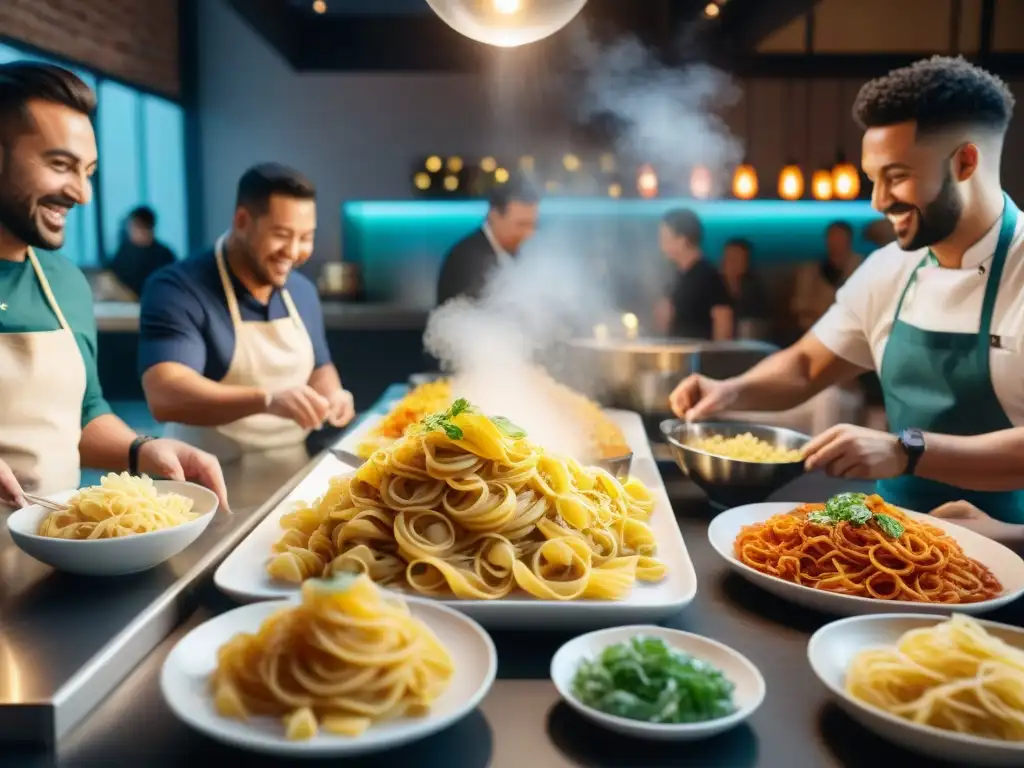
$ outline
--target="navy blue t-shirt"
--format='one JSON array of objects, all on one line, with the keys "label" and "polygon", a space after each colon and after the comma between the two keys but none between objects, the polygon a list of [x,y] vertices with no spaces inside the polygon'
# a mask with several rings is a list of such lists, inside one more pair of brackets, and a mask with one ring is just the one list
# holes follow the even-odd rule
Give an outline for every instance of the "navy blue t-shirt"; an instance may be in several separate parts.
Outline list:
[{"label": "navy blue t-shirt", "polygon": [[[141,300],[139,358],[140,374],[162,361],[180,363],[215,381],[223,380],[234,352],[235,334],[214,254],[211,250],[158,270],[147,280]],[[287,280],[286,287],[311,338],[317,367],[331,362],[318,292],[312,281],[294,270]],[[229,275],[238,300],[242,321],[268,321],[288,317],[288,312],[280,291],[275,289],[266,305],[255,299],[229,269]]]}]

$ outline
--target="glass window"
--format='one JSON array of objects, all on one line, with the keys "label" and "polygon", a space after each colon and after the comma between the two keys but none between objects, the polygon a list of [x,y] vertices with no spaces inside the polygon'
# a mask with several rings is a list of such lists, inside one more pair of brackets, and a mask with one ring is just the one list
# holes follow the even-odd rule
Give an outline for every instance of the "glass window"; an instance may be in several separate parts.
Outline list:
[{"label": "glass window", "polygon": [[152,96],[143,96],[142,116],[144,147],[145,202],[153,208],[157,216],[157,238],[169,247],[179,259],[187,256],[188,240],[184,132],[184,112],[181,107],[167,100]]},{"label": "glass window", "polygon": [[97,117],[99,152],[99,184],[101,228],[105,253],[109,259],[116,253],[120,240],[125,216],[135,207],[145,203],[143,158],[144,154],[141,138],[141,96],[138,91],[112,81],[104,80],[99,84]]}]

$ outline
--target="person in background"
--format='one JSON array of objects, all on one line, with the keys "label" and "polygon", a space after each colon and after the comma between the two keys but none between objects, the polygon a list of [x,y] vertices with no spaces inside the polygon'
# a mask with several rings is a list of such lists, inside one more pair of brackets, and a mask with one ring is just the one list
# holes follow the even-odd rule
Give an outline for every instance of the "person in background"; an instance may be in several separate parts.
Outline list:
[{"label": "person in background", "polygon": [[155,418],[168,424],[168,432],[225,458],[236,459],[244,453],[301,444],[311,431],[324,425],[345,426],[354,416],[352,395],[344,389],[330,356],[318,293],[312,281],[295,271],[312,255],[316,225],[315,186],[296,171],[276,164],[261,164],[247,170],[239,181],[232,227],[210,250],[161,270],[147,282],[141,301],[139,362],[146,399]]},{"label": "person in background", "polygon": [[55,251],[64,245],[67,214],[76,206],[90,203],[98,150],[91,117],[96,105],[95,93],[74,74],[57,66],[23,62],[0,65],[0,502],[22,507],[25,491],[43,495],[79,487],[81,467],[196,481],[210,487],[226,507],[227,501],[221,468],[214,457],[176,440],[140,437],[112,412],[102,394],[97,368],[97,334],[90,286],[80,269]]},{"label": "person in background", "polygon": [[142,205],[130,212],[125,222],[118,251],[110,264],[110,270],[119,281],[137,297],[141,296],[145,283],[151,275],[163,267],[173,264],[176,260],[174,253],[165,245],[155,239],[156,215],[152,209]]},{"label": "person in background", "polygon": [[1024,524],[1024,391],[1021,374],[1021,318],[1024,314],[1024,218],[1001,186],[1001,159],[1016,100],[1004,81],[960,57],[935,56],[866,83],[855,100],[854,115],[863,128],[862,165],[874,183],[872,205],[893,223],[897,241],[873,253],[838,292],[835,305],[798,343],[763,360],[742,375],[719,382],[700,375],[687,377],[671,396],[674,413],[697,422],[723,410],[784,410],[866,370],[878,370],[890,432],[844,423],[823,431],[805,446],[806,468],[845,478],[877,480],[877,492],[894,505],[923,511],[965,500],[1004,523]]},{"label": "person in background", "polygon": [[459,296],[474,299],[481,297],[491,272],[515,258],[523,244],[533,236],[537,229],[540,196],[536,188],[526,176],[514,174],[505,184],[495,186],[490,196],[488,214],[481,226],[455,245],[446,255],[439,275],[437,287],[437,305]]},{"label": "person in background", "polygon": [[826,232],[826,254],[824,259],[818,263],[806,264],[796,271],[794,292],[791,307],[801,331],[807,331],[822,317],[835,300],[836,292],[851,276],[864,259],[853,250],[853,229],[846,221],[837,221],[828,225]]},{"label": "person in background", "polygon": [[659,228],[659,245],[664,256],[675,266],[677,274],[670,295],[661,299],[655,309],[655,325],[659,331],[672,337],[693,339],[728,340],[734,337],[734,314],[726,284],[716,268],[705,259],[702,252],[703,228],[699,217],[690,209],[673,209],[664,215]]},{"label": "person in background", "polygon": [[771,311],[766,290],[756,270],[751,267],[753,244],[744,238],[733,238],[725,243],[721,265],[721,273],[732,305],[738,338],[766,338],[770,332]]},{"label": "person in background", "polygon": [[970,502],[961,500],[947,503],[933,510],[932,515],[954,521],[957,525],[961,525],[1002,544],[1024,557],[1024,524],[1005,522],[992,517]]}]

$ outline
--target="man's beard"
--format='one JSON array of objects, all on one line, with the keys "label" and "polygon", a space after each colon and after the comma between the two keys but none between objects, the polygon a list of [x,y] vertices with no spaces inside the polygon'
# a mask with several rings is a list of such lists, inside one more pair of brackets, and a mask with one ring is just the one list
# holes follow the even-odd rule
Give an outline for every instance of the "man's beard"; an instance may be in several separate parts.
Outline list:
[{"label": "man's beard", "polygon": [[906,243],[898,240],[899,247],[906,251],[913,251],[932,246],[945,240],[956,230],[963,213],[963,203],[958,193],[951,171],[947,168],[941,189],[934,199],[922,209],[902,203],[895,203],[885,212],[896,214],[912,210],[917,211],[917,229],[910,241]]},{"label": "man's beard", "polygon": [[56,250],[64,245],[64,233],[50,233],[43,231],[33,216],[31,199],[18,197],[4,178],[0,178],[0,226],[20,241],[31,247],[46,250]]}]

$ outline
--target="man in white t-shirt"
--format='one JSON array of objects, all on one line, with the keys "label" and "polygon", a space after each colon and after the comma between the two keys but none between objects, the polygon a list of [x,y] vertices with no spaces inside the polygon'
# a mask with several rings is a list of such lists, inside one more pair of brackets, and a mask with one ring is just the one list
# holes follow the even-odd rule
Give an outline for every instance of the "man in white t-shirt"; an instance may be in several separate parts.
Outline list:
[{"label": "man in white t-shirt", "polygon": [[1024,390],[1024,224],[1015,205],[1002,191],[999,173],[1003,142],[1015,101],[1004,82],[961,58],[932,57],[865,84],[857,97],[853,114],[864,129],[861,164],[874,183],[872,204],[893,223],[897,240],[873,253],[838,292],[834,306],[801,340],[738,377],[720,382],[697,375],[686,378],[671,396],[673,411],[692,421],[724,409],[788,409],[830,386],[874,369],[880,376],[891,434],[840,424],[814,438],[807,447],[807,467],[841,477],[879,480],[878,490],[888,502],[923,511],[964,498],[1000,520],[1024,523],[1024,428]]}]

